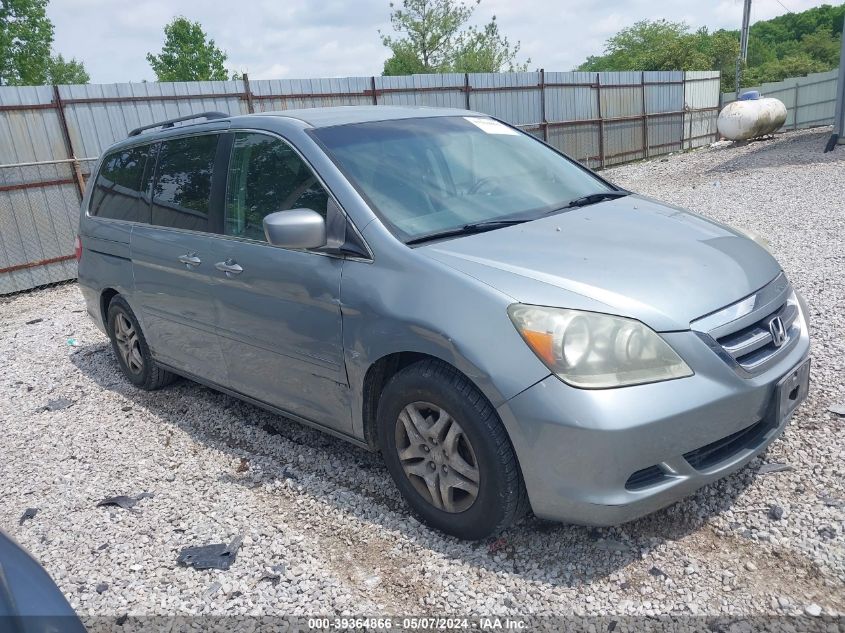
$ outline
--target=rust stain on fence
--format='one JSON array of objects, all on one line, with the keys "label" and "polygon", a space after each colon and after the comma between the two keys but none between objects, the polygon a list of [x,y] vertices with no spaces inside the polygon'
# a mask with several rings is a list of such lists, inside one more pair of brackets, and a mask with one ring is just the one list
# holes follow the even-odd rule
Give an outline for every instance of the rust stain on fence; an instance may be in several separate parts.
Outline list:
[{"label": "rust stain on fence", "polygon": [[73,178],[67,178],[65,179],[57,179],[34,182],[30,182],[7,185],[0,185],[0,192],[4,192],[27,189],[34,188],[42,188],[54,186],[58,186],[68,184],[75,184],[76,180]]},{"label": "rust stain on fence", "polygon": [[11,266],[3,268],[0,268],[0,274],[13,272],[52,264],[71,260],[75,259],[75,255],[66,255],[63,256],[40,260]]}]

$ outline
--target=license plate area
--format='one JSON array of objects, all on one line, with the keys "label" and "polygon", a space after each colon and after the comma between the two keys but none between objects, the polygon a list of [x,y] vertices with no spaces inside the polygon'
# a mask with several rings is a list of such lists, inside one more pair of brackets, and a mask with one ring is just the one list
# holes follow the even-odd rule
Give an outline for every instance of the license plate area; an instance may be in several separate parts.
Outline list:
[{"label": "license plate area", "polygon": [[776,391],[777,405],[777,419],[779,423],[784,422],[806,398],[809,390],[810,366],[810,359],[807,359],[800,365],[792,370],[778,382]]}]

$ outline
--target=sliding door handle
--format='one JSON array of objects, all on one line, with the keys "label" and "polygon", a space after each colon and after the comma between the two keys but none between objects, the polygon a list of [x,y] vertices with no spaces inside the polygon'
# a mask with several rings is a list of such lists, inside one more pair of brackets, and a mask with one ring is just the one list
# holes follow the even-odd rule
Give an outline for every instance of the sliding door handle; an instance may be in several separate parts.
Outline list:
[{"label": "sliding door handle", "polygon": [[225,273],[227,277],[231,277],[239,274],[243,272],[243,268],[232,259],[229,259],[223,262],[218,262],[214,265],[217,269]]},{"label": "sliding door handle", "polygon": [[178,261],[186,265],[186,267],[190,269],[200,265],[202,263],[200,258],[194,253],[188,253],[178,257]]}]

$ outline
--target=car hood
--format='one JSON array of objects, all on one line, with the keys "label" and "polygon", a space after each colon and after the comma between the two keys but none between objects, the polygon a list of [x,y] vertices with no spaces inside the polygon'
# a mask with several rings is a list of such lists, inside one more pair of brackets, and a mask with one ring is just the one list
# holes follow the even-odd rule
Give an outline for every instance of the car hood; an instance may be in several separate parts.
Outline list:
[{"label": "car hood", "polygon": [[434,243],[418,248],[422,253],[500,290],[518,302],[599,311],[636,318],[658,331],[687,330],[693,320],[747,296],[779,275],[780,266],[764,248],[736,231],[698,215],[640,196],[633,195],[567,211],[523,224]]}]

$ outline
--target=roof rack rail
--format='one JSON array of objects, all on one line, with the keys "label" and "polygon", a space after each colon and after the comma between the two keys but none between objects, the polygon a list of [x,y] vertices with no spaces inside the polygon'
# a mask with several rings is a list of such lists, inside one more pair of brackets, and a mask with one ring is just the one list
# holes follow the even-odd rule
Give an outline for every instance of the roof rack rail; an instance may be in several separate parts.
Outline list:
[{"label": "roof rack rail", "polygon": [[129,137],[135,136],[139,135],[142,131],[155,128],[160,128],[165,129],[174,127],[175,123],[196,119],[202,119],[211,120],[229,117],[231,115],[217,111],[210,111],[166,120],[133,129],[129,133]]}]

